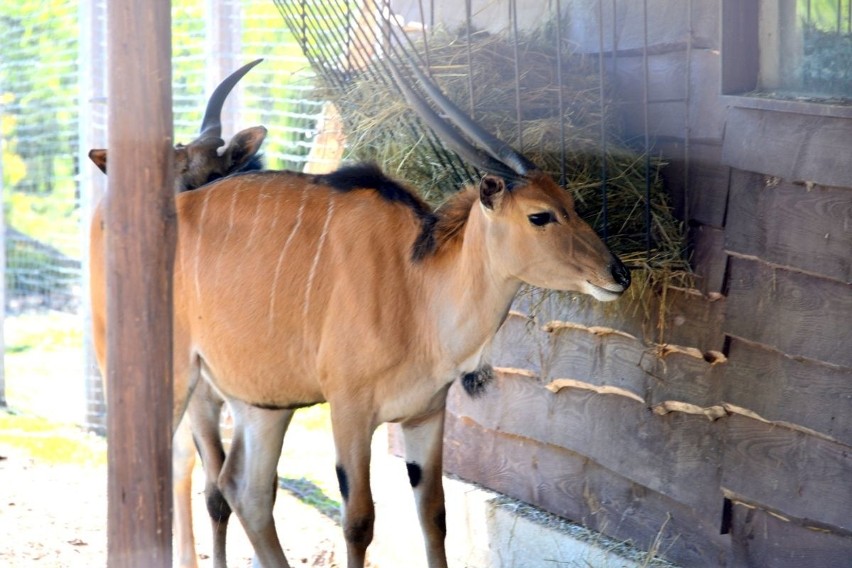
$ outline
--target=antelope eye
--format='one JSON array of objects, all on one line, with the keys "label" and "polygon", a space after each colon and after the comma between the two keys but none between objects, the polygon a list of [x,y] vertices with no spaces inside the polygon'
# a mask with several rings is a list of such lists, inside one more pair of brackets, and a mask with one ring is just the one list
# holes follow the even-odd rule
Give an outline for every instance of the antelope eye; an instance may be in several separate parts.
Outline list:
[{"label": "antelope eye", "polygon": [[534,225],[539,227],[547,225],[547,224],[556,222],[555,215],[551,212],[547,211],[545,212],[535,213],[528,216],[529,221]]}]

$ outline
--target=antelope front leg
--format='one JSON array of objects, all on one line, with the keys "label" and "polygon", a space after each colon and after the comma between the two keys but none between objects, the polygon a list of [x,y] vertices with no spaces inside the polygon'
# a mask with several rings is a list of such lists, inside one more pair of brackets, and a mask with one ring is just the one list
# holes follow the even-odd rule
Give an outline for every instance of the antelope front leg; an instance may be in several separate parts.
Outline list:
[{"label": "antelope front leg", "polygon": [[444,408],[427,416],[409,420],[402,423],[408,475],[413,490],[424,540],[429,568],[447,568],[447,563],[445,547],[446,527],[445,503],[442,482],[442,450],[444,419]]},{"label": "antelope front leg", "polygon": [[337,456],[336,470],[343,502],[343,527],[347,548],[347,568],[363,568],[365,563],[366,550],[373,537],[375,514],[369,479],[370,453],[370,444],[375,425],[371,423],[371,413],[355,406],[342,408],[337,408],[333,401],[330,401],[332,424]]},{"label": "antelope front leg", "polygon": [[290,568],[276,533],[273,515],[273,508],[277,486],[277,464],[279,460],[284,436],[293,414],[294,410],[270,410],[260,409],[243,403],[232,401],[230,405],[234,420],[234,432],[232,442],[219,478],[219,486],[228,503],[241,521],[255,552],[255,564],[267,568]]}]

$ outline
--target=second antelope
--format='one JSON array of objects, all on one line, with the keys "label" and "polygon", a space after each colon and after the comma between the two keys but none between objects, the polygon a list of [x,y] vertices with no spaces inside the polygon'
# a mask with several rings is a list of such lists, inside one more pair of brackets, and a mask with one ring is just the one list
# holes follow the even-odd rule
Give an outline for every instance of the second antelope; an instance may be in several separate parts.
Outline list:
[{"label": "second antelope", "polygon": [[[178,238],[174,283],[176,385],[208,380],[231,406],[235,427],[232,445],[219,478],[219,487],[242,522],[263,567],[289,566],[277,537],[272,512],[276,481],[276,467],[286,429],[296,409],[328,400],[336,449],[337,473],[344,504],[343,526],[350,568],[362,567],[373,535],[374,510],[369,483],[370,441],[375,428],[384,421],[401,423],[408,467],[431,568],[446,567],[441,451],[446,395],[451,382],[461,378],[470,390],[477,390],[490,374],[487,350],[522,282],[550,289],[583,292],[603,301],[616,300],[630,284],[629,272],[575,211],[571,196],[523,157],[469,123],[465,127],[490,155],[471,147],[465,151],[490,173],[434,211],[411,190],[370,165],[351,166],[323,176],[286,172],[256,172],[237,175],[177,196]],[[414,101],[423,113],[431,112],[421,99]]]},{"label": "second antelope", "polygon": [[[187,384],[176,382],[175,434],[173,443],[174,521],[178,562],[183,568],[195,568],[197,564],[191,509],[191,478],[197,449],[201,456],[206,477],[205,494],[213,532],[213,564],[218,568],[225,567],[225,544],[230,509],[218,490],[217,481],[224,455],[219,429],[219,417],[223,401],[206,382],[200,381],[187,403]],[[198,137],[187,145],[179,144],[174,147],[174,188],[176,193],[193,190],[217,179],[239,172],[261,169],[259,150],[266,135],[266,128],[258,126],[245,129],[234,135],[227,144],[222,138],[221,111],[227,96],[240,79],[262,60],[256,60],[233,72],[214,90],[207,105]],[[105,231],[103,222],[104,206],[100,203],[94,212],[91,230],[91,292],[94,348],[102,376],[106,380],[106,293],[104,267],[104,249]],[[107,149],[92,149],[88,155],[103,172],[107,172]],[[185,407],[187,416],[180,420]]]}]

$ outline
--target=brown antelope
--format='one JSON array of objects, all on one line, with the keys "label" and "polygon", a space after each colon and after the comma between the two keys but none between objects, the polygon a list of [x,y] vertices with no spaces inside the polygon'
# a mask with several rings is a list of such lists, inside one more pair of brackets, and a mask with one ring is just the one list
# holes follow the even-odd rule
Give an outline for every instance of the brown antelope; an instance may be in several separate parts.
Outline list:
[{"label": "brown antelope", "polygon": [[[285,431],[296,408],[329,401],[339,482],[344,504],[344,530],[350,568],[363,566],[373,534],[374,509],[369,484],[370,439],[378,424],[397,421],[402,427],[410,482],[413,488],[430,568],[446,567],[441,451],[446,394],[451,383],[458,378],[473,395],[491,376],[486,353],[521,284],[586,293],[604,302],[618,298],[630,284],[629,272],[575,212],[571,196],[523,157],[470,123],[466,127],[491,155],[469,148],[464,153],[498,175],[485,175],[477,186],[467,187],[434,212],[411,190],[370,165],[351,166],[323,175],[265,171],[233,175],[200,189],[177,195],[178,238],[174,277],[174,352],[176,399],[180,405],[198,379],[209,381],[228,402],[234,417],[234,437],[219,478],[219,488],[241,520],[262,567],[288,566],[272,517],[277,464]],[[432,120],[438,118],[424,102],[414,101]]]},{"label": "brown antelope", "polygon": [[[205,492],[214,535],[214,562],[217,567],[225,567],[225,537],[230,509],[219,491],[216,482],[225,457],[219,432],[219,416],[223,401],[207,383],[201,381],[189,401],[185,418],[181,421],[182,407],[175,410],[177,428],[173,443],[174,512],[178,559],[181,567],[194,568],[197,564],[191,512],[191,475],[195,460],[196,446],[201,455],[206,477]],[[214,180],[238,172],[260,169],[259,149],[266,135],[266,129],[261,126],[246,129],[234,135],[227,145],[221,138],[221,112],[225,99],[239,80],[262,60],[256,60],[235,71],[218,86],[209,99],[198,137],[187,145],[175,145],[175,193],[192,190]],[[92,303],[95,350],[102,376],[106,378],[105,282],[103,272],[103,206],[99,205],[93,217],[91,241]],[[88,155],[105,174],[107,170],[107,150],[94,148]]]}]

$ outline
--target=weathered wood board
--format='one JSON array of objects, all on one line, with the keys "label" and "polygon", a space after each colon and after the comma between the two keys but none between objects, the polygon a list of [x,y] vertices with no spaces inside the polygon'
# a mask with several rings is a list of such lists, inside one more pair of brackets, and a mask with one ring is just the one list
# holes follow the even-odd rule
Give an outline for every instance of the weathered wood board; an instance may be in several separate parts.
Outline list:
[{"label": "weathered wood board", "polygon": [[729,109],[723,147],[723,163],[744,171],[750,171],[779,177],[792,182],[800,181],[811,182],[828,186],[852,187],[852,170],[848,163],[848,150],[852,145],[852,118],[781,112],[758,109],[733,107]]},{"label": "weathered wood board", "polygon": [[[755,88],[759,70],[759,36],[757,32],[760,12],[758,3],[748,2],[721,1],[721,17],[720,28],[722,62],[721,88],[723,94],[732,94],[750,91]],[[718,11],[715,18],[718,22]]]},{"label": "weathered wood board", "polygon": [[807,359],[791,357],[771,348],[734,338],[730,343],[724,381],[724,401],[747,409],[770,421],[782,421],[814,430],[848,445],[852,445],[852,369],[830,365]]},{"label": "weathered wood board", "polygon": [[729,194],[729,184],[731,169],[721,163],[721,155],[722,149],[721,140],[715,143],[708,142],[704,143],[691,142],[689,150],[689,185],[686,192],[688,221],[693,221],[719,228],[724,227],[726,218]]},{"label": "weathered wood board", "polygon": [[511,311],[496,335],[492,344],[492,351],[491,364],[496,366],[521,369],[529,371],[537,375],[541,373],[542,361],[545,350],[550,341],[548,334],[532,319],[518,312]]},{"label": "weathered wood board", "polygon": [[852,189],[798,185],[763,175],[735,170],[732,174],[730,207],[725,230],[725,245],[728,250],[745,255],[755,256],[772,263],[788,266],[839,280],[846,283],[852,282]]},{"label": "weathered wood board", "polygon": [[775,568],[838,567],[849,566],[852,555],[852,535],[835,533],[807,528],[797,523],[788,521],[764,510],[735,502],[732,509],[731,529],[731,566],[763,566]]},{"label": "weathered wood board", "polygon": [[627,478],[694,509],[697,516],[716,519],[721,515],[718,458],[721,453],[721,426],[702,415],[693,415],[675,412],[661,416],[654,413],[644,404],[630,397],[614,394],[601,394],[581,388],[565,388],[555,393],[548,390],[536,379],[524,376],[498,373],[493,383],[480,398],[472,399],[454,385],[450,392],[448,408],[455,415],[472,419],[484,428],[535,440],[574,451]]},{"label": "weathered wood board", "polygon": [[838,281],[787,270],[756,260],[732,256],[730,262],[725,330],[728,334],[771,346],[790,355],[804,357],[852,368],[852,350],[849,345],[852,334],[852,286]]},{"label": "weathered wood board", "polygon": [[451,414],[447,417],[444,456],[446,469],[464,478],[582,524],[620,540],[628,540],[641,549],[650,550],[656,540],[665,557],[686,566],[724,566],[730,538],[719,534],[719,517],[700,517],[688,507],[603,467],[583,456],[559,447],[485,428],[470,418]]},{"label": "weathered wood board", "polygon": [[721,141],[697,141],[691,138],[687,148],[685,140],[669,140],[657,142],[657,147],[667,164],[661,172],[667,191],[671,198],[671,205],[677,218],[693,223],[698,223],[719,228],[724,227],[729,189],[730,167],[721,164]]},{"label": "weathered wood board", "polygon": [[626,133],[630,135],[644,134],[645,72],[647,63],[648,78],[647,89],[649,134],[655,139],[690,139],[722,141],[725,120],[725,109],[717,95],[721,69],[721,57],[719,51],[708,49],[693,49],[690,53],[684,44],[681,50],[649,54],[646,59],[641,52],[628,56],[619,57],[616,63],[616,77],[615,84],[622,106],[622,114]]},{"label": "weathered wood board", "polygon": [[849,479],[852,468],[852,447],[802,432],[738,415],[732,415],[725,419],[725,439],[722,469],[722,487],[729,498],[762,506],[807,525],[852,533],[852,484]]},{"label": "weathered wood board", "polygon": [[690,239],[692,251],[691,264],[695,273],[697,282],[696,286],[703,294],[722,293],[725,285],[725,276],[728,258],[724,246],[727,231],[706,225],[698,224],[690,229]]},{"label": "weathered wood board", "polygon": [[615,387],[631,393],[651,406],[667,401],[678,401],[704,407],[717,404],[721,401],[725,357],[720,353],[704,353],[698,350],[649,346],[631,335],[606,329],[573,325],[552,326],[551,339],[540,377],[546,383],[563,379],[571,379],[599,386]]},{"label": "weathered wood board", "polygon": [[704,295],[697,290],[669,287],[665,290],[665,298],[661,298],[658,292],[647,288],[641,292],[637,285],[637,289],[629,291],[626,297],[611,303],[602,303],[583,295],[545,294],[538,292],[519,297],[514,304],[514,309],[521,313],[534,314],[540,326],[552,321],[572,322],[588,326],[602,326],[625,332],[651,343],[664,343],[697,348],[703,351],[720,351],[724,348],[725,338],[722,329],[725,311],[725,298],[718,294]]}]

